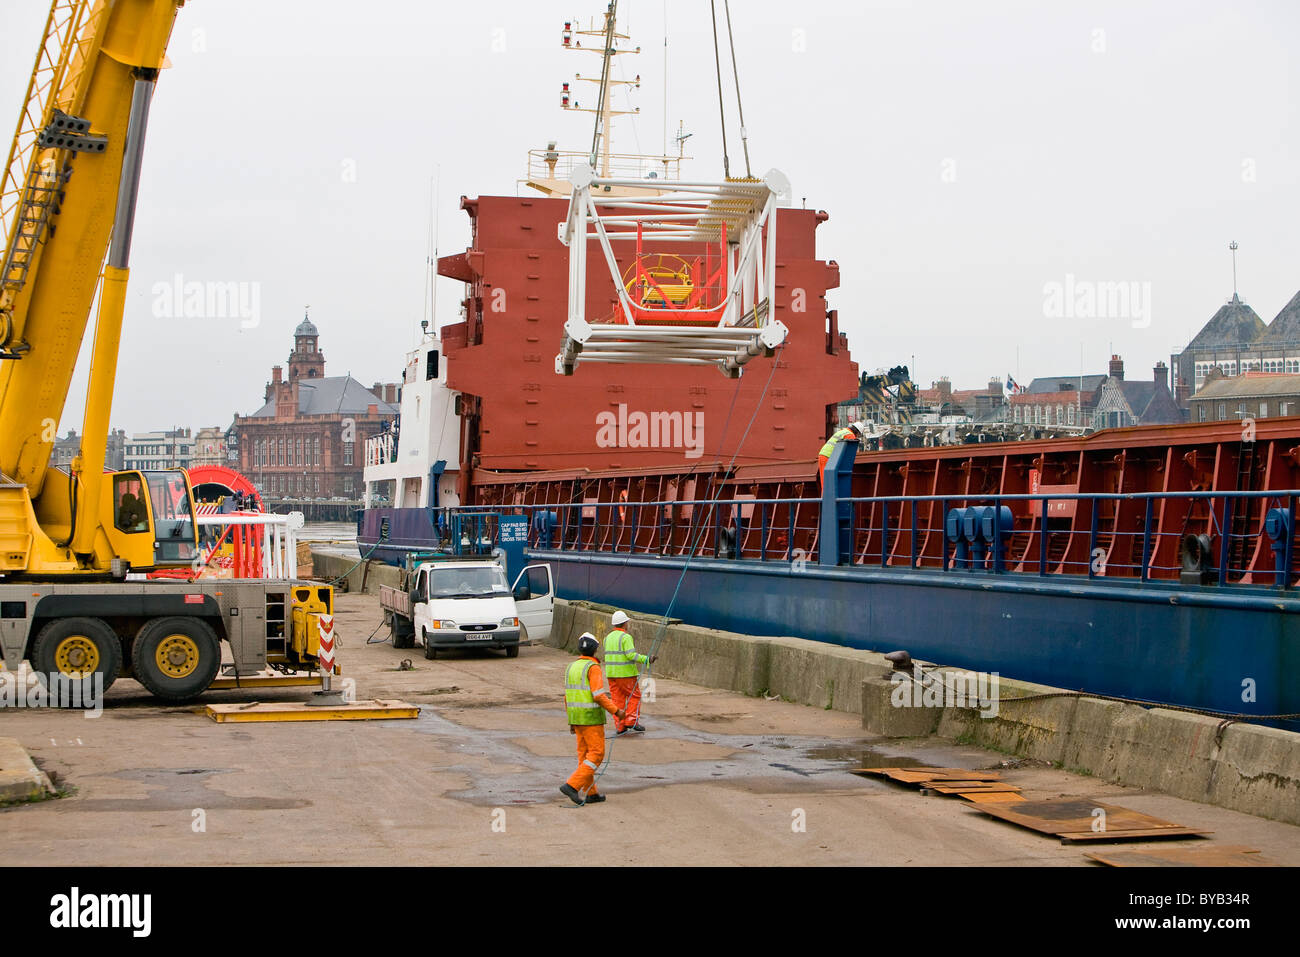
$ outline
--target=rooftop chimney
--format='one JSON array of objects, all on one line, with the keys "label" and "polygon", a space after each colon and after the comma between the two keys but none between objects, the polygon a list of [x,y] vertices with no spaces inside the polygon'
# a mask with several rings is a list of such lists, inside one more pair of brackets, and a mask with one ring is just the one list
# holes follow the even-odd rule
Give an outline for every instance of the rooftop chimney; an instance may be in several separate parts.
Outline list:
[{"label": "rooftop chimney", "polygon": [[1168,386],[1168,368],[1163,361],[1159,361],[1154,368],[1154,381],[1159,384],[1163,385],[1167,390]]},{"label": "rooftop chimney", "polygon": [[282,383],[282,367],[278,365],[272,367],[273,378],[272,379],[273,384],[278,385]]},{"label": "rooftop chimney", "polygon": [[1124,377],[1124,368],[1122,358],[1117,355],[1112,355],[1109,364],[1109,376],[1119,381],[1123,381]]}]

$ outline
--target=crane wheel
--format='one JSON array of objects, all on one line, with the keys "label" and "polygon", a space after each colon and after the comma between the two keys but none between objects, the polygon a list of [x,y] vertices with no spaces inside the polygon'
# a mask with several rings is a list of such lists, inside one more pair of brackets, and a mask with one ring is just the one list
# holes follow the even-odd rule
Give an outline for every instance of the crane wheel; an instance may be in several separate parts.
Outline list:
[{"label": "crane wheel", "polygon": [[133,646],[134,673],[137,680],[154,696],[164,700],[178,702],[190,699],[203,692],[215,678],[220,666],[220,647],[217,635],[207,623],[197,618],[175,616],[150,620],[140,629]]},{"label": "crane wheel", "polygon": [[[113,629],[100,618],[72,617],[53,621],[43,627],[33,643],[30,658],[39,679],[50,693],[51,704],[62,707],[94,705],[118,677],[122,663],[121,643]],[[50,689],[51,676],[57,676],[58,687]]]}]

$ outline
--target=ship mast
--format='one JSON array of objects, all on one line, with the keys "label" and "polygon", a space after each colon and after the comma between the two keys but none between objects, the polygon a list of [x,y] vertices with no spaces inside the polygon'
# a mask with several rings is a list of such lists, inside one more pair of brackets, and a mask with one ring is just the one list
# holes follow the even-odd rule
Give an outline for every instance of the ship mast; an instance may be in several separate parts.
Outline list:
[{"label": "ship mast", "polygon": [[[601,54],[601,71],[599,77],[587,77],[575,73],[575,81],[596,84],[598,91],[597,107],[593,109],[580,106],[577,100],[569,102],[568,83],[564,85],[565,96],[562,105],[565,110],[593,113],[596,117],[589,160],[594,169],[599,161],[601,176],[609,176],[612,136],[611,123],[612,117],[639,113],[639,108],[618,111],[613,108],[611,94],[615,86],[641,87],[639,74],[632,80],[615,79],[611,76],[615,56],[631,53],[640,54],[640,47],[619,47],[620,43],[630,43],[630,36],[617,32],[617,0],[611,0],[603,16],[603,25],[597,29],[594,22],[586,29],[572,29],[571,23],[566,23],[562,39],[565,49]],[[596,41],[585,46],[576,38],[587,37]]]},{"label": "ship mast", "polygon": [[[560,150],[552,140],[545,150],[530,150],[527,177],[519,182],[550,195],[567,196],[573,191],[569,178],[574,169],[585,165],[599,172],[600,176],[644,180],[645,186],[618,187],[619,195],[658,195],[667,187],[659,184],[679,180],[681,163],[686,158],[683,146],[690,134],[680,129],[676,139],[677,155],[617,154],[613,146],[613,121],[615,117],[639,114],[639,107],[617,109],[613,104],[618,87],[641,88],[640,74],[630,79],[615,78],[615,57],[627,54],[640,54],[642,48],[632,45],[630,34],[619,32],[616,0],[610,0],[600,22],[593,18],[585,28],[575,20],[564,21],[561,44],[565,50],[598,54],[601,65],[598,75],[575,74],[573,80],[561,83],[561,107],[566,111],[588,113],[594,116],[590,149],[580,151]],[[576,96],[576,86],[579,82],[595,86],[595,106],[582,104],[591,102]],[[665,75],[665,125],[667,111]]]}]

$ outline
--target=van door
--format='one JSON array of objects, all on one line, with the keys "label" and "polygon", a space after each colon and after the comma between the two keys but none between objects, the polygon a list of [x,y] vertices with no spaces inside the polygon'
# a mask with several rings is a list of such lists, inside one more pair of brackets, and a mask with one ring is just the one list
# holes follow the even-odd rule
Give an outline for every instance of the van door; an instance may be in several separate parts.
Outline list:
[{"label": "van door", "polygon": [[547,563],[525,566],[515,581],[512,589],[518,617],[526,629],[528,640],[539,641],[549,637],[552,627],[555,595],[551,569]]},{"label": "van door", "polygon": [[424,635],[424,629],[429,623],[428,600],[428,593],[429,573],[427,567],[420,567],[415,577],[414,583],[409,595],[412,622],[416,635]]}]

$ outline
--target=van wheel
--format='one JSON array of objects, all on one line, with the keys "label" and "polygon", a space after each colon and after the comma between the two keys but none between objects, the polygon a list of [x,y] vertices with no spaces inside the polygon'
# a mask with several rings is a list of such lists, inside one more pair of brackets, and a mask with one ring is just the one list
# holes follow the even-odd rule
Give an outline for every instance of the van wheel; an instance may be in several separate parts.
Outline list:
[{"label": "van wheel", "polygon": [[434,660],[437,656],[437,651],[427,633],[423,632],[424,648],[424,657],[429,660]]},{"label": "van wheel", "polygon": [[[100,618],[74,617],[52,621],[43,627],[33,643],[30,659],[43,686],[53,692],[51,704],[64,708],[77,701],[84,706],[96,703],[100,694],[107,691],[119,675],[122,663],[121,641],[111,627]],[[50,689],[50,678],[57,675],[58,688]]]},{"label": "van wheel", "polygon": [[397,649],[407,649],[415,647],[415,633],[413,625],[410,620],[400,615],[393,615],[391,625],[393,647]]},{"label": "van wheel", "polygon": [[134,674],[137,680],[157,698],[174,702],[185,701],[202,693],[212,682],[220,668],[220,646],[218,636],[207,623],[197,618],[173,616],[150,620],[140,629],[133,647]]},{"label": "van wheel", "polygon": [[517,658],[519,654],[519,644],[508,646],[505,649],[505,656],[508,658]]}]

